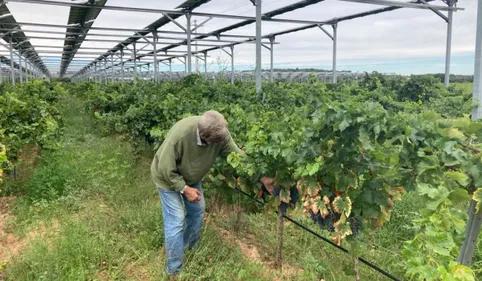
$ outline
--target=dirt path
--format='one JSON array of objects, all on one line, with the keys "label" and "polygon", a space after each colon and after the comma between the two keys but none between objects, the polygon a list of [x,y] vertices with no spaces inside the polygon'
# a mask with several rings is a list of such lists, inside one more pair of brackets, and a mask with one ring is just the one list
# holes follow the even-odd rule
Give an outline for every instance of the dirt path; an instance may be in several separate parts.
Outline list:
[{"label": "dirt path", "polygon": [[28,232],[25,236],[21,238],[11,232],[11,227],[8,225],[14,220],[14,216],[9,212],[17,199],[14,195],[10,197],[0,197],[0,265],[8,265],[8,264],[14,256],[19,255],[22,251],[26,249],[31,241],[38,238],[43,238],[54,233],[59,228],[60,224],[58,221],[54,221],[50,226],[41,225]]}]

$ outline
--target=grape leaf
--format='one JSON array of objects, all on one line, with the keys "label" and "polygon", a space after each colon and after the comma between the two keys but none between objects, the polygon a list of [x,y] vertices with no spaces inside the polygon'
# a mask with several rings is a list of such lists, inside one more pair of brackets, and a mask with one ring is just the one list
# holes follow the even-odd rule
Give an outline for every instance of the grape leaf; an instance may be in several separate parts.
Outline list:
[{"label": "grape leaf", "polygon": [[333,206],[335,211],[341,214],[344,214],[347,218],[351,214],[352,204],[351,200],[349,197],[345,197],[337,196],[333,202]]},{"label": "grape leaf", "polygon": [[449,196],[449,198],[452,202],[456,204],[468,201],[470,198],[470,196],[467,190],[461,188],[457,188],[453,190],[452,190]]},{"label": "grape leaf", "polygon": [[473,194],[473,200],[477,202],[475,207],[476,207],[477,214],[481,212],[482,196],[482,188],[478,188]]},{"label": "grape leaf", "polygon": [[469,182],[470,179],[468,175],[462,172],[452,171],[447,171],[449,172],[445,172],[445,175],[450,178],[456,181],[461,185],[463,186],[467,186]]}]

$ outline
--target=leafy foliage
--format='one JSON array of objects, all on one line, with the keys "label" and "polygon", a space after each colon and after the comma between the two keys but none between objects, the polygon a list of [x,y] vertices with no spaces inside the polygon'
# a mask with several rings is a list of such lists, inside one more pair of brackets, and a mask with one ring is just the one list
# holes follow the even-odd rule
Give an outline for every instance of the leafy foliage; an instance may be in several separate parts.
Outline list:
[{"label": "leafy foliage", "polygon": [[[391,208],[406,190],[414,190],[428,202],[422,213],[422,219],[417,220],[418,234],[406,244],[403,254],[409,266],[406,274],[419,280],[473,280],[471,269],[453,262],[463,238],[466,214],[454,210],[453,206],[466,203],[482,185],[482,147],[479,143],[482,136],[482,124],[470,121],[466,116],[470,110],[470,98],[454,104],[464,106],[456,112],[446,110],[452,101],[447,96],[458,98],[458,94],[448,91],[436,78],[416,75],[408,80],[401,78],[387,78],[380,75],[368,75],[360,82],[331,85],[323,85],[313,77],[308,83],[296,84],[278,82],[266,85],[263,90],[268,96],[263,104],[251,84],[238,83],[234,86],[223,81],[208,83],[199,76],[190,76],[181,81],[152,84],[137,81],[132,83],[103,85],[87,84],[76,85],[78,94],[86,99],[89,109],[113,131],[127,136],[135,148],[143,141],[159,145],[174,122],[181,118],[211,109],[218,110],[226,116],[233,136],[249,157],[247,163],[241,156],[233,154],[228,157],[228,164],[218,163],[209,177],[213,185],[236,186],[254,195],[259,193],[261,175],[273,176],[280,195],[267,205],[276,208],[280,203],[289,201],[290,188],[297,186],[306,212],[335,220],[332,231],[334,241],[338,242],[354,233],[352,223],[362,220],[367,230],[381,226],[390,219]],[[474,199],[479,200],[477,191]]]},{"label": "leafy foliage", "polygon": [[18,160],[21,155],[21,151],[23,146],[28,143],[38,145],[45,148],[51,148],[55,147],[58,137],[62,131],[62,118],[57,105],[60,97],[66,92],[60,84],[53,85],[43,81],[37,80],[26,83],[15,86],[8,84],[2,84],[2,90],[0,93],[0,181],[3,175],[3,169],[7,170],[12,168]]}]

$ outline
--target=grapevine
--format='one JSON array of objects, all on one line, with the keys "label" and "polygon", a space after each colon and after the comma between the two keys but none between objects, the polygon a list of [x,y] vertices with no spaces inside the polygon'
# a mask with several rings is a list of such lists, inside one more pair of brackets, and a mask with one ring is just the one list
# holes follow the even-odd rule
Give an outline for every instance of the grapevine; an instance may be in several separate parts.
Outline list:
[{"label": "grapevine", "polygon": [[[314,80],[304,84],[276,83],[266,85],[267,101],[261,104],[251,85],[233,85],[223,82],[209,83],[196,75],[177,82],[150,84],[137,81],[130,84],[95,85],[86,83],[74,86],[85,90],[77,92],[87,100],[87,107],[113,131],[124,134],[136,148],[142,140],[157,146],[175,121],[189,115],[198,114],[210,109],[218,110],[226,116],[232,136],[249,157],[247,162],[239,155],[231,154],[226,163],[219,163],[208,177],[212,185],[236,186],[249,194],[260,194],[260,176],[272,176],[280,193],[267,204],[274,209],[291,201],[291,188],[297,187],[302,208],[319,224],[329,231],[337,243],[379,227],[389,220],[392,207],[407,192],[417,192],[427,203],[417,224],[420,234],[406,243],[403,253],[408,265],[407,275],[420,280],[474,280],[470,268],[454,263],[467,217],[460,211],[453,211],[454,205],[466,203],[472,198],[478,202],[478,210],[482,202],[482,156],[481,152],[482,124],[470,120],[458,111],[447,115],[444,99],[452,94],[432,78],[422,77],[407,81],[367,76],[361,82],[333,85],[324,85]],[[425,103],[434,99],[439,109],[434,113]],[[470,110],[470,101],[462,107]],[[427,95],[416,94],[423,90]]]}]

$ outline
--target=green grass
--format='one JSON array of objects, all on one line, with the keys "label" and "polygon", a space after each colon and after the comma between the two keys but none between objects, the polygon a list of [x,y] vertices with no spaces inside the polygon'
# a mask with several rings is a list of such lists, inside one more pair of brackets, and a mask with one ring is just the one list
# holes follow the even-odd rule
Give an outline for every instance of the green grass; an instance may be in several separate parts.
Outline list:
[{"label": "green grass", "polygon": [[[9,280],[165,280],[165,261],[161,209],[156,189],[151,182],[149,169],[152,151],[147,150],[145,157],[134,159],[128,144],[119,137],[103,135],[102,127],[82,111],[83,105],[77,98],[68,97],[63,101],[66,121],[66,131],[58,150],[41,152],[35,172],[25,178],[20,179],[13,185],[21,194],[13,211],[15,218],[11,223],[13,231],[19,236],[30,240],[30,246],[12,260],[3,274]],[[353,280],[353,257],[343,253],[291,224],[285,226],[284,260],[287,266],[282,278],[270,266],[276,258],[276,218],[273,214],[245,212],[238,216],[239,210],[249,203],[235,195],[229,197],[240,204],[240,208],[228,206],[224,191],[207,188],[208,215],[200,248],[187,253],[181,280],[319,280],[336,281]],[[410,226],[422,203],[415,194],[408,194],[402,201],[395,205],[392,220],[381,229],[370,233],[363,238],[363,256],[402,279],[405,269],[400,252],[403,242],[413,237],[414,231]],[[259,254],[260,264],[244,255],[237,243],[224,237],[219,228],[224,229],[242,243],[256,249]],[[389,280],[366,266],[360,263],[361,280]],[[299,214],[293,214],[312,230],[317,228],[309,219]],[[45,234],[28,238],[38,227],[43,227]],[[482,244],[480,242],[476,260],[480,269]]]}]

